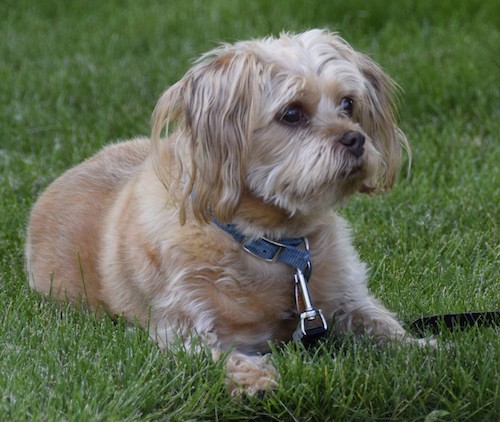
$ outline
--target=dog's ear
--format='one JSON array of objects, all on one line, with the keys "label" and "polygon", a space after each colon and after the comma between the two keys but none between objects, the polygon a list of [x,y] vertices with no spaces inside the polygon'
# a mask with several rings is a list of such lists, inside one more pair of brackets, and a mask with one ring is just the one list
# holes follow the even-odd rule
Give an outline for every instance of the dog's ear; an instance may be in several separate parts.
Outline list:
[{"label": "dog's ear", "polygon": [[401,165],[402,153],[402,147],[404,147],[408,155],[409,164],[411,160],[411,151],[405,136],[401,130],[396,125],[394,112],[395,104],[396,85],[384,72],[381,68],[366,55],[357,52],[358,65],[366,81],[365,97],[363,101],[362,111],[359,117],[361,125],[373,141],[375,147],[382,156],[383,163],[376,185],[368,188],[370,190],[390,189],[395,181]]},{"label": "dog's ear", "polygon": [[[245,186],[248,152],[252,138],[256,108],[259,102],[259,90],[256,58],[250,53],[235,50],[228,46],[223,46],[203,56],[183,78],[164,93],[155,109],[153,121],[153,145],[159,155],[160,132],[172,122],[176,125],[170,137],[170,149],[179,169],[179,181],[183,186],[180,201],[180,214],[181,224],[185,221],[186,206],[190,202],[195,218],[201,222],[208,222],[211,215],[222,221],[229,221],[238,207]],[[165,183],[167,176],[159,163],[156,170]]]}]

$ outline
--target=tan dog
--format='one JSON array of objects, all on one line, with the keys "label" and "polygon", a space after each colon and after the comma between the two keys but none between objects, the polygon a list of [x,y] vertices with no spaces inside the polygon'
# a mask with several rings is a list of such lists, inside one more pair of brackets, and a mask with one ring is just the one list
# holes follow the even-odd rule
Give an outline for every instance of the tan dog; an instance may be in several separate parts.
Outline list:
[{"label": "tan dog", "polygon": [[[335,332],[367,333],[377,341],[405,338],[405,332],[389,311],[367,293],[366,270],[352,246],[348,224],[332,210],[355,192],[373,192],[391,187],[400,168],[402,144],[408,146],[394,119],[392,103],[393,83],[371,59],[355,51],[337,35],[317,29],[303,33],[224,45],[204,55],[186,75],[162,95],[154,114],[152,140],[141,139],[109,146],[92,158],[65,173],[48,188],[35,205],[31,216],[26,249],[27,267],[32,288],[49,294],[58,300],[85,301],[89,305],[140,323],[163,348],[179,336],[189,343],[194,333],[218,356],[221,351],[229,351],[227,367],[230,389],[251,394],[276,385],[275,369],[258,353],[267,351],[269,342],[289,341],[301,320],[322,324],[321,315]],[[248,253],[246,243],[263,238],[280,242],[284,238],[308,240],[313,271],[308,284],[306,270],[280,260],[285,248],[279,246],[271,258]],[[168,136],[160,138],[166,126]]]}]

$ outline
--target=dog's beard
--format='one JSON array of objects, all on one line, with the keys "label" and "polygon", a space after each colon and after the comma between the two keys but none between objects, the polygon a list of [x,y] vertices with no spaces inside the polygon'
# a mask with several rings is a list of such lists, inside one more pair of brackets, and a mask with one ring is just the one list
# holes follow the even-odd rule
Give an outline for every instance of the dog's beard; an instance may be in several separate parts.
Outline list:
[{"label": "dog's beard", "polygon": [[313,209],[336,206],[358,191],[369,192],[375,184],[380,164],[380,155],[367,137],[363,154],[357,158],[342,145],[335,136],[323,137],[311,135],[294,137],[289,130],[275,129],[263,130],[256,134],[255,146],[249,165],[248,184],[251,192],[263,200],[286,210],[292,215],[298,212],[307,214]]}]

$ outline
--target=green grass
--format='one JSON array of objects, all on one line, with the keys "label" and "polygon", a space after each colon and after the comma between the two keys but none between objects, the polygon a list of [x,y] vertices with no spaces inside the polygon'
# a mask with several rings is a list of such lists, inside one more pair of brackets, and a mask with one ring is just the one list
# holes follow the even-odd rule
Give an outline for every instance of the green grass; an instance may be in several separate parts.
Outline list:
[{"label": "green grass", "polygon": [[360,255],[372,265],[371,290],[405,322],[425,314],[500,309],[499,257],[500,139],[500,3],[492,1],[421,0],[325,1],[274,0],[234,1],[190,1],[4,0],[0,5],[0,379],[0,421],[41,420],[179,420],[313,420],[424,420],[497,421],[500,416],[500,342],[498,329],[477,329],[439,335],[450,347],[435,351],[408,347],[376,347],[363,340],[348,338],[333,339],[312,352],[290,345],[272,354],[282,379],[276,394],[259,399],[232,399],[225,394],[222,366],[178,348],[161,354],[141,330],[131,331],[120,321],[116,323],[67,308],[59,309],[29,290],[23,270],[22,251],[28,212],[36,197],[60,172],[88,157],[110,141],[149,133],[149,118],[159,94],[185,72],[193,58],[220,42],[325,26],[339,31],[353,46],[373,56],[403,88],[399,118],[414,150],[411,176],[401,178],[391,195],[375,198],[357,197],[341,212],[351,221]]}]

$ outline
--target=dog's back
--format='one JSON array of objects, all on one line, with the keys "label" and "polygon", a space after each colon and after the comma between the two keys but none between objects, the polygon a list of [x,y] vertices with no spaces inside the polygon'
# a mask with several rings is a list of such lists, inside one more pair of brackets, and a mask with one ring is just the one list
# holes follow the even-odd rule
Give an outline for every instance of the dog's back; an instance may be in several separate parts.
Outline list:
[{"label": "dog's back", "polygon": [[145,139],[139,139],[134,141],[112,145],[105,148],[100,153],[66,172],[50,185],[36,203],[31,214],[26,245],[26,262],[31,287],[35,289],[49,294],[57,300],[81,301],[93,307],[100,306],[97,295],[100,290],[100,279],[97,262],[101,248],[104,218],[121,188],[140,167],[149,153],[150,143]]}]

